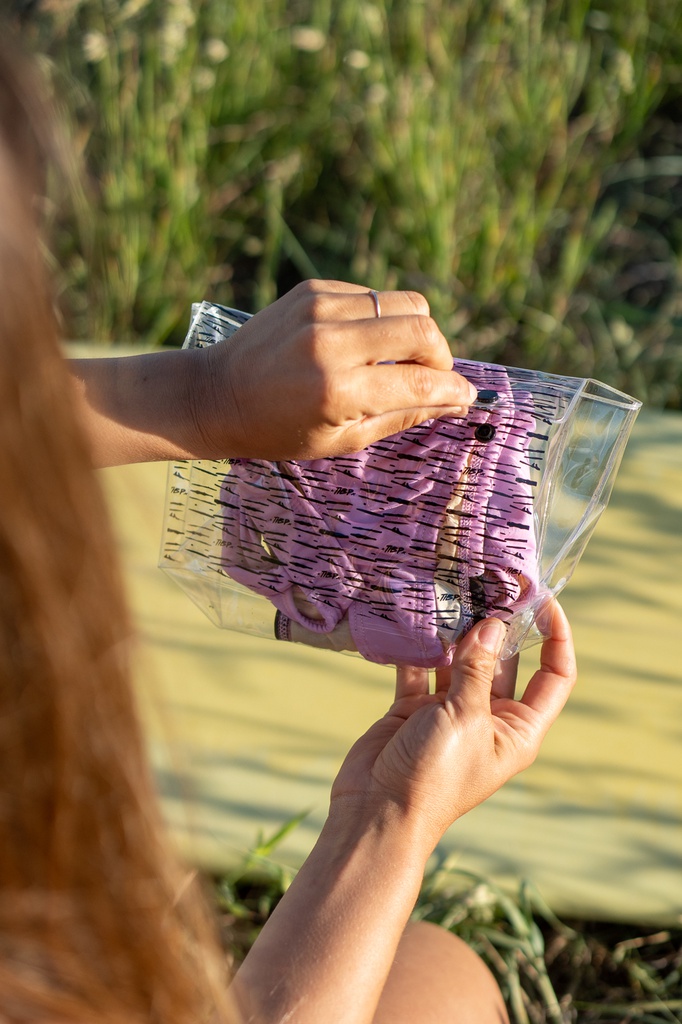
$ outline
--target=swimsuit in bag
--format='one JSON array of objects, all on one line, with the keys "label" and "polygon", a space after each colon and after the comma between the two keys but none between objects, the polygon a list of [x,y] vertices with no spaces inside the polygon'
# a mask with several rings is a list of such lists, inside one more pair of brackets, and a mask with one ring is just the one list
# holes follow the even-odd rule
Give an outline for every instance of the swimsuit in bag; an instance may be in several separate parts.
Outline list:
[{"label": "swimsuit in bag", "polygon": [[[600,382],[457,359],[452,366],[475,385],[479,396],[465,417],[431,420],[375,443],[360,453],[310,461],[270,462],[244,459],[177,462],[170,467],[161,565],[218,626],[357,654],[377,663],[438,667],[451,663],[455,643],[480,619],[494,614],[508,623],[503,658],[542,638],[535,617],[548,598],[565,587],[606,504],[640,403]],[[186,348],[226,343],[250,315],[208,303],[195,306]]]},{"label": "swimsuit in bag", "polygon": [[351,642],[346,644],[372,662],[433,667],[450,664],[454,643],[477,621],[494,613],[504,619],[537,597],[536,554],[528,439],[535,422],[518,394],[513,398],[504,368],[456,360],[455,367],[479,389],[479,401],[465,418],[432,420],[373,444],[361,453],[311,461],[273,463],[255,460],[234,460],[222,486],[222,567],[233,579],[268,598],[277,609],[276,634],[288,640],[294,622],[310,633],[333,634],[345,619]]}]

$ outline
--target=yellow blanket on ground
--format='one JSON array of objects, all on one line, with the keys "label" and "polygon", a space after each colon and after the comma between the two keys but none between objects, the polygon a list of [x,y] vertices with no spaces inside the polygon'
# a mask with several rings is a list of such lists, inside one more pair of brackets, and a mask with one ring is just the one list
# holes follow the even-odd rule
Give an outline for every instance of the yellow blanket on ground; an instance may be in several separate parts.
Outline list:
[{"label": "yellow blanket on ground", "polygon": [[[682,415],[643,413],[636,425],[611,502],[562,600],[574,625],[581,675],[572,701],[548,739],[535,765],[450,830],[442,849],[456,853],[460,865],[515,887],[520,877],[530,878],[559,914],[666,923],[680,918],[682,903]],[[157,566],[167,467],[151,465],[107,470],[102,474],[111,502],[141,641],[137,682],[148,726],[149,742],[168,819],[186,855],[195,862],[216,868],[235,862],[263,830],[266,835],[303,810],[311,811],[306,821],[291,833],[278,853],[284,861],[299,863],[313,842],[326,811],[329,786],[348,746],[390,703],[392,671],[342,655],[260,640],[216,629]],[[527,667],[538,657],[533,649],[523,657]]]}]

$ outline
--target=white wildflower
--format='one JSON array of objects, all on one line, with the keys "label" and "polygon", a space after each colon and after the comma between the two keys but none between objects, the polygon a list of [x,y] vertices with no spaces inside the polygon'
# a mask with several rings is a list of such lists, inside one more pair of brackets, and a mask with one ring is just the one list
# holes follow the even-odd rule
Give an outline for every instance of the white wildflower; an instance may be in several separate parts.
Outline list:
[{"label": "white wildflower", "polygon": [[369,55],[361,50],[355,49],[350,51],[346,54],[345,61],[351,68],[358,70],[363,70],[370,66],[371,61]]},{"label": "white wildflower", "polygon": [[207,40],[204,48],[206,56],[210,63],[215,64],[221,64],[229,55],[229,48],[225,42],[219,38],[215,37]]},{"label": "white wildflower", "polygon": [[380,106],[384,104],[388,98],[390,92],[384,83],[377,82],[369,86],[366,95],[366,103],[371,106]]},{"label": "white wildflower", "polygon": [[622,317],[615,317],[610,323],[611,335],[614,341],[619,348],[624,347],[631,343],[634,337],[634,332],[632,327]]},{"label": "white wildflower", "polygon": [[299,25],[292,28],[291,33],[291,41],[294,48],[306,52],[312,53],[317,52],[323,49],[326,43],[326,38],[324,34],[320,29],[310,26]]},{"label": "white wildflower", "polygon": [[107,53],[107,40],[103,33],[96,31],[86,32],[83,38],[83,50],[86,60],[91,63],[97,63],[104,59]]},{"label": "white wildflower", "polygon": [[194,70],[193,78],[194,86],[197,93],[210,91],[214,87],[216,79],[216,73],[213,69],[206,67],[200,67]]},{"label": "white wildflower", "polygon": [[374,3],[364,3],[361,8],[361,14],[366,26],[373,36],[379,36],[384,32],[384,18],[380,9]]},{"label": "white wildflower", "polygon": [[168,0],[168,5],[170,9],[169,19],[182,23],[187,28],[191,27],[196,22],[196,14],[190,0]]},{"label": "white wildflower", "polygon": [[163,27],[160,34],[161,58],[163,63],[168,66],[173,64],[179,54],[185,46],[187,32],[185,27],[179,22],[171,22],[166,23]]},{"label": "white wildflower", "polygon": [[260,256],[262,254],[264,246],[262,240],[255,236],[249,236],[244,240],[242,248],[246,255],[254,257]]},{"label": "white wildflower", "polygon": [[607,12],[599,10],[590,10],[587,14],[585,20],[588,25],[593,29],[599,31],[607,31],[611,25],[611,18]]}]

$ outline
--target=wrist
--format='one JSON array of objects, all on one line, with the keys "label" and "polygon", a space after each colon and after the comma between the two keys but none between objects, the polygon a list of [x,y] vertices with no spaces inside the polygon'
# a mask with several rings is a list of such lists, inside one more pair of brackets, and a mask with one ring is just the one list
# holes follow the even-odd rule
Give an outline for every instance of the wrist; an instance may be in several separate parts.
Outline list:
[{"label": "wrist", "polygon": [[214,385],[211,378],[211,368],[208,349],[186,349],[177,353],[183,360],[182,372],[178,376],[178,386],[181,390],[178,405],[180,411],[183,440],[182,445],[191,459],[209,459],[221,457],[218,444],[214,438],[212,428],[215,419],[214,412]]},{"label": "wrist", "polygon": [[419,889],[427,861],[435,846],[427,829],[414,820],[397,805],[387,801],[373,805],[358,801],[353,796],[342,796],[332,799],[329,814],[321,833],[320,841],[329,850],[336,850],[341,858],[351,853],[355,856],[369,856],[384,872],[403,876],[406,881],[411,878]]},{"label": "wrist", "polygon": [[343,1024],[371,1020],[401,937],[417,899],[423,876],[423,866],[384,814],[369,815],[363,822],[341,807],[333,807],[314,848],[272,914],[238,973],[237,984],[242,1003],[260,1020],[288,1020],[290,1016],[304,1024],[323,1020]]},{"label": "wrist", "polygon": [[133,452],[126,461],[150,461],[218,457],[209,454],[205,423],[209,382],[204,351],[180,349],[149,353],[145,355],[121,360],[119,392],[125,396],[125,407],[118,420],[126,427],[139,448],[136,456]]},{"label": "wrist", "polygon": [[192,357],[188,368],[189,376],[188,404],[194,447],[197,454],[193,457],[204,459],[220,459],[247,455],[239,432],[240,418],[239,407],[232,380],[233,374],[228,371],[228,361],[224,343],[205,348],[189,350],[187,354]]}]

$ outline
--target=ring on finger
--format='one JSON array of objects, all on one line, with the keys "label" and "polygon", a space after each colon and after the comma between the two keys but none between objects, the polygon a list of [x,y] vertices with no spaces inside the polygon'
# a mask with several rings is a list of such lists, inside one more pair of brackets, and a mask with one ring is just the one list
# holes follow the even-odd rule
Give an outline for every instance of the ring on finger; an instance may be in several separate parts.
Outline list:
[{"label": "ring on finger", "polygon": [[379,298],[378,294],[376,290],[370,290],[369,293],[374,303],[376,315],[376,319],[381,317],[381,307]]}]

